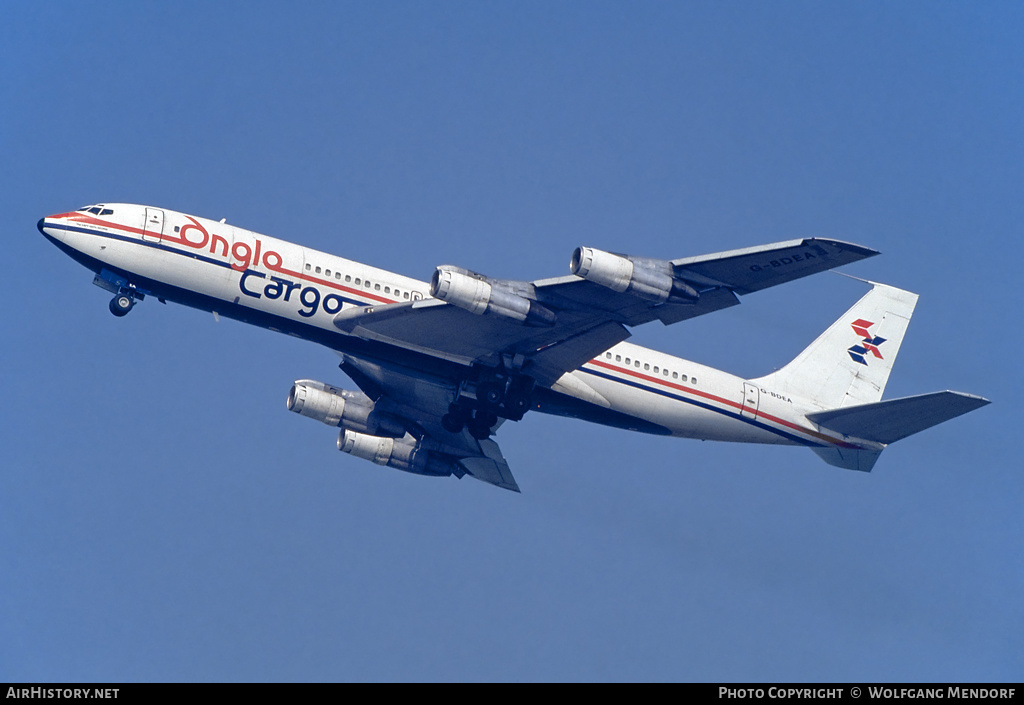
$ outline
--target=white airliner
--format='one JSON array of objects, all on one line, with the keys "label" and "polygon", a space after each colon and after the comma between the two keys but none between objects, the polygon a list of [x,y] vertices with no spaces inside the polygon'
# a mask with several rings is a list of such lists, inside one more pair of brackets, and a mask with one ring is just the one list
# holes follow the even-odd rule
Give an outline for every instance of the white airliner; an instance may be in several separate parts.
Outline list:
[{"label": "white airliner", "polygon": [[296,380],[286,398],[289,410],[339,428],[338,449],[382,465],[422,475],[473,477],[507,489],[520,490],[492,435],[505,419],[518,420],[530,409],[647,433],[697,439],[808,446],[830,465],[869,472],[886,445],[989,403],[982,397],[951,391],[880,401],[918,295],[879,283],[787,366],[761,378],[747,379],[627,342],[630,327],[656,320],[669,325],[738,304],[742,295],[876,255],[875,250],[834,240],[811,238],[674,260],[624,256],[582,246],[572,253],[569,275],[530,282],[492,279],[455,266],[439,266],[428,283],[229,225],[164,209],[128,204],[104,204],[46,217],[38,222],[39,231],[65,253],[95,273],[94,283],[114,294],[108,308],[122,317],[146,296],[176,302],[320,343],[341,355],[341,368],[360,390],[355,392],[314,380]]}]

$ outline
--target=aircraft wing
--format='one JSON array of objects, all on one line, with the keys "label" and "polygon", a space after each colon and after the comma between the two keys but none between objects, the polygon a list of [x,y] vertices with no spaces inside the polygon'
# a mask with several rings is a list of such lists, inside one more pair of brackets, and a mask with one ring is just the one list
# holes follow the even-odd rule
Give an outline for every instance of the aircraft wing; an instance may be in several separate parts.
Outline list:
[{"label": "aircraft wing", "polygon": [[875,250],[831,239],[811,238],[667,261],[634,259],[640,267],[649,261],[696,294],[694,301],[653,301],[630,290],[622,291],[573,275],[530,282],[503,282],[472,275],[503,287],[553,313],[551,325],[526,325],[503,315],[490,315],[433,298],[420,301],[346,309],[335,316],[334,324],[345,333],[426,354],[463,365],[499,366],[503,360],[517,360],[519,368],[545,386],[631,335],[626,328],[657,320],[668,325],[736,305],[739,296],[877,255]]},{"label": "aircraft wing", "polygon": [[[467,475],[505,489],[520,492],[509,466],[496,442],[490,439],[476,439],[465,428],[457,433],[446,430],[441,423],[441,417],[447,412],[450,398],[445,382],[424,376],[410,374],[408,370],[344,354],[341,368],[374,403],[375,411],[400,418],[421,447],[434,455],[445,459],[449,464],[445,474],[452,472],[460,477]],[[504,421],[499,419],[495,429]]]}]

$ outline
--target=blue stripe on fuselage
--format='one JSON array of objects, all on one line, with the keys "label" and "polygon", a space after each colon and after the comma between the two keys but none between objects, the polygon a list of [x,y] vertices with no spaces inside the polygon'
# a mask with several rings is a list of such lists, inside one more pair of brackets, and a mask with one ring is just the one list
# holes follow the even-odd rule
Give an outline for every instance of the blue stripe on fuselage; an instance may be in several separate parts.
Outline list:
[{"label": "blue stripe on fuselage", "polygon": [[[263,278],[266,274],[255,269],[237,270],[229,262],[216,259],[193,252],[184,251],[162,243],[114,233],[92,230],[87,228],[71,226],[64,224],[50,224],[45,226],[75,232],[126,242],[136,245],[142,245],[224,268],[232,269],[240,274],[252,273]],[[349,297],[337,292],[334,287],[330,286],[331,293],[343,301],[357,306],[380,305],[378,301],[365,301]],[[311,281],[300,276],[300,280],[307,282],[310,286],[321,282]],[[277,270],[267,270],[273,273]],[[47,236],[52,241],[57,244],[53,239]]]},{"label": "blue stripe on fuselage", "polygon": [[675,394],[666,390],[648,386],[640,382],[624,379],[602,372],[584,367],[578,368],[583,372],[605,379],[682,402],[735,419],[775,434],[801,445],[812,447],[829,447],[825,444],[819,444],[778,429],[757,420],[745,417],[737,413],[726,410],[708,403]]}]

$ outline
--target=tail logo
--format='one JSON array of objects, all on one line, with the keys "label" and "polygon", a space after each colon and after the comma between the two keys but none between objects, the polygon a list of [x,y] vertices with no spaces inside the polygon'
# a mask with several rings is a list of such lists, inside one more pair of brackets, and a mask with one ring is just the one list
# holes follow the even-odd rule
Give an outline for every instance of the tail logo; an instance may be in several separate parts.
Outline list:
[{"label": "tail logo", "polygon": [[851,324],[854,331],[862,339],[860,343],[849,348],[848,353],[853,360],[858,363],[864,365],[868,365],[865,356],[869,353],[879,360],[884,359],[878,348],[886,339],[872,335],[869,330],[875,323],[862,319],[858,319]]}]

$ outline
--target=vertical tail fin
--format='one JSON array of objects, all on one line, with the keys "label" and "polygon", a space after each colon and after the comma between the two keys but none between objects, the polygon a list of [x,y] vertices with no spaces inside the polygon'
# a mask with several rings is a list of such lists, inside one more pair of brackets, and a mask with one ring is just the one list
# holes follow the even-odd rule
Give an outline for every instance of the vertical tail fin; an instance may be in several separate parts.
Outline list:
[{"label": "vertical tail fin", "polygon": [[873,288],[848,311],[791,362],[780,370],[752,382],[811,401],[826,410],[880,401],[918,298],[916,294],[885,285],[873,283]]}]

